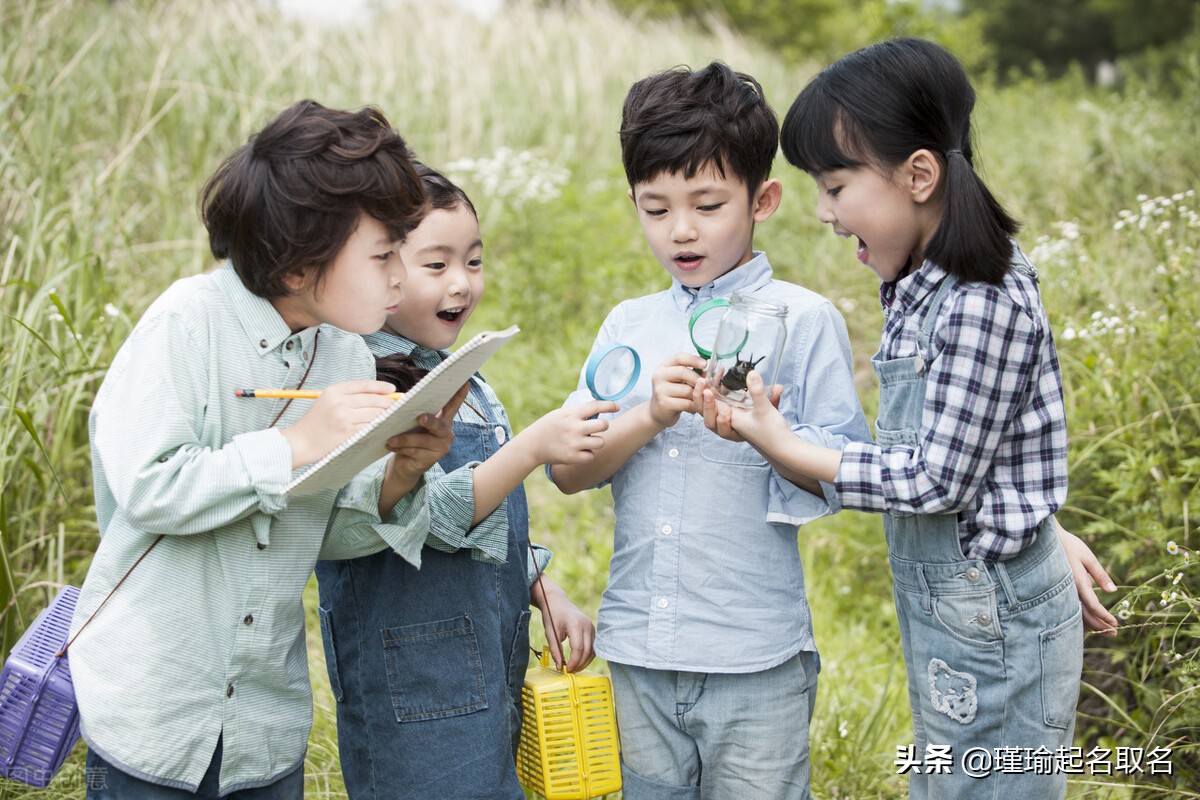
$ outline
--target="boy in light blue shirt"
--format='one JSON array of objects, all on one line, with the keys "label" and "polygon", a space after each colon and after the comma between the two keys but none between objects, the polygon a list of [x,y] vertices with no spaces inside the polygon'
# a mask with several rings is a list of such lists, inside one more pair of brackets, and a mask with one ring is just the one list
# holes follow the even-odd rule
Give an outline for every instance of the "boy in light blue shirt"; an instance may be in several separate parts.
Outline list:
[{"label": "boy in light blue shirt", "polygon": [[[697,416],[692,394],[705,363],[690,344],[688,319],[700,304],[738,292],[787,306],[787,341],[777,381],[785,387],[778,406],[798,438],[839,449],[847,442],[871,439],[854,387],[849,339],[842,317],[827,299],[799,286],[774,279],[766,255],[753,249],[754,225],[771,217],[780,202],[781,184],[768,176],[778,143],[777,121],[757,81],[718,62],[696,72],[677,68],[635,82],[625,101],[621,131],[622,153],[632,199],[650,249],[671,277],[670,289],[620,303],[604,320],[593,349],[618,341],[636,348],[643,363],[659,366],[639,380],[614,418],[592,463],[550,467],[551,478],[566,493],[611,483],[616,519],[610,578],[599,613],[597,653],[610,663],[622,743],[624,795],[628,800],[652,798],[808,798],[808,733],[819,665],[797,543],[798,525],[838,510],[834,487],[812,481],[800,486],[785,479],[748,443],[722,440]],[[591,399],[582,379],[566,406]]]}]

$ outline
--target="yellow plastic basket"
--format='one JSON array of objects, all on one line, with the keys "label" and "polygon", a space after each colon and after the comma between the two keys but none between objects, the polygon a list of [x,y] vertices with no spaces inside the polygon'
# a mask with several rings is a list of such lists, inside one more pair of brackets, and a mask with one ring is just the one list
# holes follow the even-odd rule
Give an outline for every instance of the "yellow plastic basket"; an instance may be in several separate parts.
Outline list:
[{"label": "yellow plastic basket", "polygon": [[586,800],[619,791],[621,787],[618,735],[610,679],[606,676],[588,672],[563,673],[550,666],[549,651],[543,648],[538,664],[528,669],[522,690],[523,722],[517,755],[517,772],[523,786],[549,800]]}]

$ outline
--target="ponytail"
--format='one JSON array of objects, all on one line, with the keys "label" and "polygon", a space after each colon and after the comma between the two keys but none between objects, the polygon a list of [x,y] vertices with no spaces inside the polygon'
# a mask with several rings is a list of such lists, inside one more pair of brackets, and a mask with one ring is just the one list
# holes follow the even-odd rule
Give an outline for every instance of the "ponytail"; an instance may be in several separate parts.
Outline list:
[{"label": "ponytail", "polygon": [[942,219],[924,251],[925,258],[963,280],[999,283],[1008,271],[1012,252],[1011,238],[1019,229],[1019,223],[1005,211],[977,174],[964,152],[956,148],[946,152]]}]

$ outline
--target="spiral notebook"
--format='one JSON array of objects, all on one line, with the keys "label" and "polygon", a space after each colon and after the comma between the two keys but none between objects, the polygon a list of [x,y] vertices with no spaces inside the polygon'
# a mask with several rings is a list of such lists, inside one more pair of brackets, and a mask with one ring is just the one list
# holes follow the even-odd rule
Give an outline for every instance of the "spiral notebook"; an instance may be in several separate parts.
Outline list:
[{"label": "spiral notebook", "polygon": [[501,331],[480,332],[427,374],[391,406],[324,457],[310,466],[283,488],[284,492],[293,495],[304,495],[325,489],[343,487],[361,471],[388,453],[385,442],[391,437],[414,428],[419,415],[438,412],[463,384],[467,382],[492,355],[519,331],[513,326]]}]

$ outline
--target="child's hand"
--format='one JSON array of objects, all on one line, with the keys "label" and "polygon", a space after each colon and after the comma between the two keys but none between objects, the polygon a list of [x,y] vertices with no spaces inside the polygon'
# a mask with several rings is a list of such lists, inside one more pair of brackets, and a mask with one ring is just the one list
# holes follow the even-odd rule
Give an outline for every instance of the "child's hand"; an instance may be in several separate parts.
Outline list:
[{"label": "child's hand", "polygon": [[735,407],[718,399],[715,391],[702,384],[696,388],[695,401],[707,427],[723,438],[733,441],[767,442],[776,437],[790,435],[790,428],[777,407],[782,393],[782,386],[774,385],[768,395],[760,376],[753,370],[747,376],[747,389],[754,408],[748,410]]},{"label": "child's hand", "polygon": [[699,409],[695,402],[695,390],[698,384],[703,384],[705,378],[696,371],[706,367],[706,361],[695,354],[679,353],[665,360],[652,375],[652,392],[649,404],[650,415],[655,424],[665,429],[674,426],[683,412],[698,413]]},{"label": "child's hand", "polygon": [[1088,630],[1095,631],[1107,636],[1115,636],[1117,632],[1117,618],[1106,609],[1093,588],[1093,580],[1101,585],[1105,591],[1112,592],[1117,588],[1101,565],[1088,545],[1075,535],[1065,530],[1056,519],[1055,523],[1059,538],[1064,548],[1072,571],[1082,607],[1085,626]]},{"label": "child's hand", "polygon": [[315,462],[326,455],[361,427],[369,423],[394,402],[385,395],[395,390],[391,384],[380,381],[347,381],[334,384],[324,389],[301,419],[281,431],[291,447],[293,469]]},{"label": "child's hand", "polygon": [[596,435],[608,429],[609,421],[593,418],[602,413],[612,413],[619,410],[619,405],[611,401],[593,401],[580,405],[551,411],[524,429],[513,442],[528,442],[537,464],[573,464],[590,462],[594,457],[595,451],[604,446],[604,439]]},{"label": "child's hand", "polygon": [[452,423],[458,410],[468,393],[469,384],[464,384],[437,415],[423,414],[417,420],[419,427],[387,439],[387,448],[393,454],[388,463],[385,483],[396,489],[404,486],[402,494],[410,490],[424,474],[428,470],[450,451],[453,441]]},{"label": "child's hand", "polygon": [[[562,589],[544,574],[531,586],[531,601],[541,611],[543,624],[552,660],[557,668],[569,672],[576,672],[585,668],[594,658],[595,627],[591,619],[572,603]],[[562,644],[565,639],[570,645],[570,660],[564,658]]]}]

